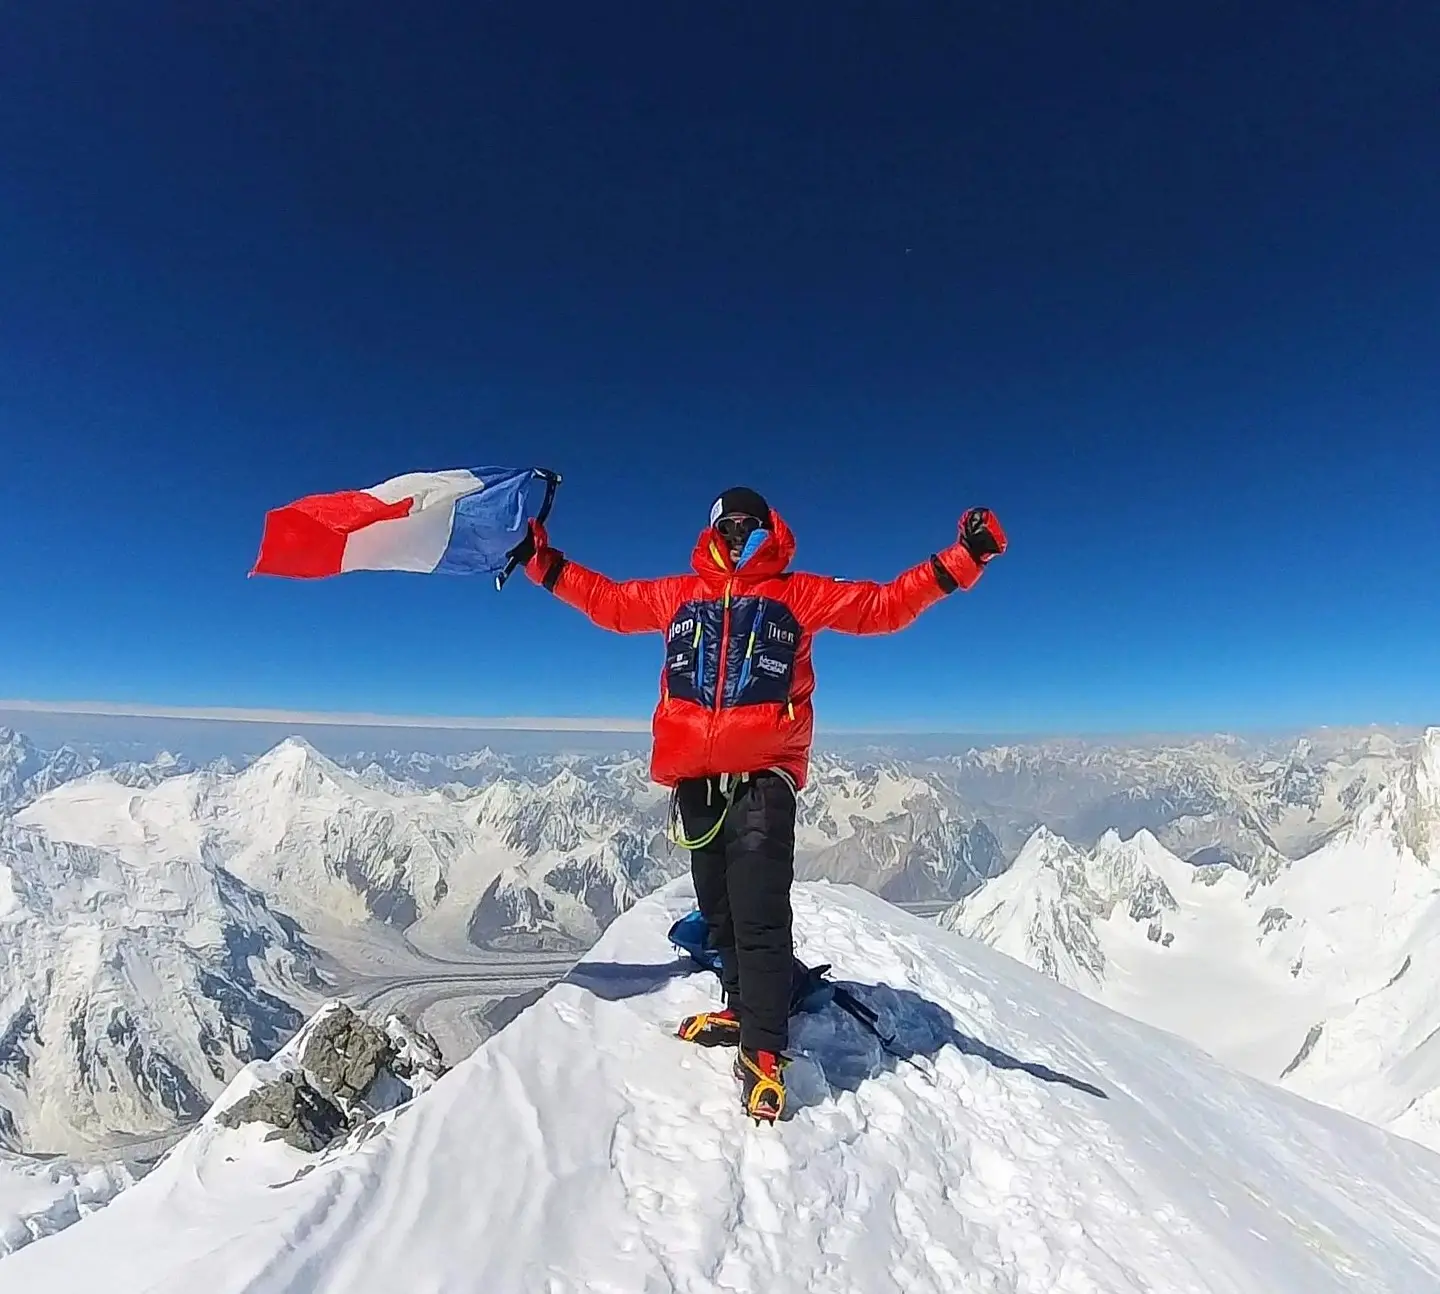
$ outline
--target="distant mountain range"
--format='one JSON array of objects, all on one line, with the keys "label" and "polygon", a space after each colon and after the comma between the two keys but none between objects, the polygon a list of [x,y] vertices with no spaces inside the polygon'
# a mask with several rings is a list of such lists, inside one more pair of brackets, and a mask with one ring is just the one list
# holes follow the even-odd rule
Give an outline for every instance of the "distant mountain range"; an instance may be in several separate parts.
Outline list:
[{"label": "distant mountain range", "polygon": [[[398,936],[428,955],[461,958],[479,948],[580,950],[641,897],[687,868],[686,855],[666,842],[668,799],[638,755],[430,754],[367,751],[333,759],[292,738],[241,768],[224,761],[196,767],[180,753],[114,763],[90,749],[41,750],[18,734],[0,729],[0,922],[9,932],[0,969],[0,1147],[59,1150],[120,1132],[140,1135],[201,1110],[243,1061],[273,1049],[317,998],[327,942],[340,929],[348,940]],[[1302,904],[1278,901],[1295,858],[1350,849],[1376,803],[1415,777],[1417,743],[1370,731],[1257,744],[1224,737],[1165,743],[1019,742],[916,757],[896,747],[816,755],[797,821],[797,871],[802,879],[854,883],[898,902],[962,903],[949,920],[1075,986],[1144,1016],[1145,994],[1123,997],[1130,963],[1115,931],[1168,958],[1145,973],[1175,966],[1207,922],[1270,922],[1270,960],[1294,938]],[[1252,1072],[1282,1068],[1298,1055],[1318,1020],[1337,1038],[1331,1001],[1294,1003],[1293,1022],[1255,1041]],[[1238,970],[1215,960],[1204,963],[1216,1015]],[[1208,1046],[1203,1009],[1181,1024]],[[1286,1078],[1299,1086],[1322,1042]],[[1302,963],[1320,965],[1313,937]]]},{"label": "distant mountain range", "polygon": [[303,1020],[295,1005],[313,998],[316,987],[309,948],[293,922],[271,910],[264,898],[210,859],[158,854],[137,866],[115,851],[62,842],[16,823],[0,820],[0,1147],[52,1152],[160,1132],[205,1110],[217,1090],[247,1061],[271,1054]]},{"label": "distant mountain range", "polygon": [[[689,864],[667,841],[668,796],[650,783],[642,758],[511,759],[485,751],[472,756],[361,755],[333,761],[299,739],[287,740],[241,771],[222,765],[190,771],[180,758],[96,770],[94,758],[26,753],[12,736],[16,819],[60,839],[117,851],[135,863],[156,855],[214,859],[301,920],[379,921],[412,932],[418,941],[461,938],[478,945],[583,947],[639,897]],[[1000,841],[934,770],[913,770],[897,761],[858,764],[822,755],[802,801],[797,834],[799,869],[804,878],[855,882],[898,900],[943,900],[959,896],[1006,865]]]},{"label": "distant mountain range", "polygon": [[1085,850],[1043,827],[1033,834],[1010,869],[963,899],[940,918],[943,926],[982,940],[1107,1005],[1190,1038],[1232,1065],[1440,1148],[1440,734],[1437,727],[1375,779],[1372,748],[1348,766],[1359,773],[1347,784],[1299,776],[1292,767],[1270,784],[1301,788],[1308,803],[1345,807],[1311,850],[1293,862],[1249,877],[1225,864],[1187,864],[1147,829],[1124,841],[1113,831]]}]

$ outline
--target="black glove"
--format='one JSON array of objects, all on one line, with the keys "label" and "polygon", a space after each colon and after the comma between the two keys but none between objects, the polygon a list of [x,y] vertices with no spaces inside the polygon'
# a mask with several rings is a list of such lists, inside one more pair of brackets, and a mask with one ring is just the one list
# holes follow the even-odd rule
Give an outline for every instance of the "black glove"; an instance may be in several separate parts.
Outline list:
[{"label": "black glove", "polygon": [[1004,552],[1008,542],[1005,533],[998,520],[990,510],[985,508],[971,508],[963,515],[960,526],[959,541],[979,565],[983,565],[993,557]]},{"label": "black glove", "polygon": [[526,566],[533,558],[537,550],[534,521],[530,521],[524,538],[508,552],[507,556],[515,561],[518,566]]},{"label": "black glove", "polygon": [[531,520],[527,534],[507,554],[520,566],[524,566],[532,578],[537,580],[548,590],[553,592],[566,564],[564,553],[550,545],[543,525],[536,520]]}]

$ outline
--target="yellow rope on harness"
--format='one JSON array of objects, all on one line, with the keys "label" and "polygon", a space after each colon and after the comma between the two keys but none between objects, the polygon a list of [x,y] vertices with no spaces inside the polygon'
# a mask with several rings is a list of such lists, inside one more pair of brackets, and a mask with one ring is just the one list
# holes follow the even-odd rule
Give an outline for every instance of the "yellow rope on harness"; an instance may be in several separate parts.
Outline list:
[{"label": "yellow rope on harness", "polygon": [[728,800],[719,818],[713,826],[702,835],[694,839],[687,838],[672,824],[671,840],[676,846],[691,851],[703,849],[710,845],[718,836],[722,828],[729,805]]},{"label": "yellow rope on harness", "polygon": [[748,775],[743,775],[730,782],[724,793],[724,802],[718,819],[704,834],[693,840],[686,837],[679,828],[681,821],[678,792],[672,799],[672,811],[668,835],[672,843],[680,848],[692,851],[706,848],[718,838],[733,802],[737,786]]}]

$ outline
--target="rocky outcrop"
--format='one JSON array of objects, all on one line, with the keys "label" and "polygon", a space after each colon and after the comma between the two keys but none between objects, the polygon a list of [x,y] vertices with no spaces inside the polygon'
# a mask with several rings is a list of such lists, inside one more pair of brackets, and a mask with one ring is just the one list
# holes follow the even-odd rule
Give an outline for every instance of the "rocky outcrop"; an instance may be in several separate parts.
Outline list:
[{"label": "rocky outcrop", "polygon": [[405,1104],[446,1072],[437,1043],[424,1032],[393,1015],[379,1027],[343,1004],[333,1002],[310,1020],[288,1049],[296,1064],[253,1090],[215,1116],[228,1129],[259,1122],[273,1128],[266,1140],[280,1139],[308,1153],[320,1152],[374,1116]]},{"label": "rocky outcrop", "polygon": [[338,1006],[320,1018],[311,1031],[301,1055],[301,1068],[314,1088],[344,1110],[352,1109],[359,1103],[394,1057],[394,1048],[384,1032],[363,1019],[348,1007]]},{"label": "rocky outcrop", "polygon": [[256,1122],[270,1125],[273,1129],[266,1140],[280,1139],[300,1150],[313,1153],[321,1151],[349,1130],[350,1125],[343,1111],[311,1086],[303,1071],[288,1071],[274,1081],[261,1086],[216,1116],[221,1125],[232,1129]]}]

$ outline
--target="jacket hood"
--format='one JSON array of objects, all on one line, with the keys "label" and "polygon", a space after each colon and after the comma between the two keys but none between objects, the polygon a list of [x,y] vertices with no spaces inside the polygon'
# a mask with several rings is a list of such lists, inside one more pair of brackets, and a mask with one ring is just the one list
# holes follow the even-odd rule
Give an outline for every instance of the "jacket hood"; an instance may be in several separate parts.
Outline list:
[{"label": "jacket hood", "polygon": [[772,509],[768,535],[759,548],[737,571],[733,565],[727,548],[710,526],[700,532],[692,554],[692,567],[697,574],[707,579],[722,580],[733,578],[741,581],[771,578],[784,572],[793,558],[795,549],[794,537],[781,516]]}]

